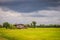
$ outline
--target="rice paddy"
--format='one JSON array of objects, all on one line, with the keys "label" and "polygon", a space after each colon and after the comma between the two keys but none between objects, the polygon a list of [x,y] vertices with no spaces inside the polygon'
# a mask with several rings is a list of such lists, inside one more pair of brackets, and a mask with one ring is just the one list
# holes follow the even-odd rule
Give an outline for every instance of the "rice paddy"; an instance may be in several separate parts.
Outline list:
[{"label": "rice paddy", "polygon": [[22,29],[10,29],[0,28],[0,40],[60,40],[60,28],[34,28]]}]

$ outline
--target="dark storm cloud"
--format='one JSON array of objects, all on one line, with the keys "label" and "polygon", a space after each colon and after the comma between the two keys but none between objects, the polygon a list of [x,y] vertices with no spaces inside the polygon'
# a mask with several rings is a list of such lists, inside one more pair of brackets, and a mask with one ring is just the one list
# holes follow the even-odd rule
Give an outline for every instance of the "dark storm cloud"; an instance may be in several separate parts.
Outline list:
[{"label": "dark storm cloud", "polygon": [[43,2],[60,2],[60,0],[0,0],[0,3],[12,2],[32,2],[36,1]]},{"label": "dark storm cloud", "polygon": [[0,0],[0,3],[4,3],[15,2],[36,2],[34,1],[43,2],[54,2],[52,3],[56,2],[54,3],[60,3],[60,0]]},{"label": "dark storm cloud", "polygon": [[50,4],[54,6],[60,6],[60,0],[50,0]]},{"label": "dark storm cloud", "polygon": [[54,2],[59,2],[60,0],[49,0],[47,1]]},{"label": "dark storm cloud", "polygon": [[[60,0],[0,0],[0,20],[1,18],[0,23],[1,23],[5,21],[7,21],[13,23],[17,22],[18,23],[22,23],[26,22],[26,23],[30,22],[34,20],[35,21],[37,21],[37,23],[46,23],[44,24],[48,23],[46,24],[51,23],[56,24],[54,23],[60,24],[60,19],[59,21],[60,17]],[[59,11],[58,12],[58,10],[59,10]],[[22,14],[22,12],[23,12],[23,13]],[[26,12],[26,13],[25,14],[25,12]],[[28,13],[27,14],[27,12],[28,12]],[[12,19],[12,20],[11,21],[11,19]]]},{"label": "dark storm cloud", "polygon": [[60,6],[60,0],[0,0],[0,6],[6,7],[12,10],[20,12],[31,12],[41,10],[47,10],[49,6],[50,7],[55,7]]}]

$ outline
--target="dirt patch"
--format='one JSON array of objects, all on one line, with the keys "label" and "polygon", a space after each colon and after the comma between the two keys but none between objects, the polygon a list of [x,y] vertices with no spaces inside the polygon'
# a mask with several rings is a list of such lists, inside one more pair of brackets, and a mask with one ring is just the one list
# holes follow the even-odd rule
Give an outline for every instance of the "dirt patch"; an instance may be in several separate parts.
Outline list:
[{"label": "dirt patch", "polygon": [[8,39],[1,37],[0,36],[0,40],[8,40]]}]

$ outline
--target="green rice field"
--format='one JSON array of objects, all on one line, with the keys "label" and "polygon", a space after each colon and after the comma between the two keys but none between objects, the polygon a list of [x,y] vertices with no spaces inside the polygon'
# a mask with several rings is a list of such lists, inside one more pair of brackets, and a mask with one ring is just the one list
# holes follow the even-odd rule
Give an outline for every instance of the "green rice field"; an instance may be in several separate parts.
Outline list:
[{"label": "green rice field", "polygon": [[10,29],[0,28],[0,40],[60,40],[60,28],[34,28],[22,29]]}]

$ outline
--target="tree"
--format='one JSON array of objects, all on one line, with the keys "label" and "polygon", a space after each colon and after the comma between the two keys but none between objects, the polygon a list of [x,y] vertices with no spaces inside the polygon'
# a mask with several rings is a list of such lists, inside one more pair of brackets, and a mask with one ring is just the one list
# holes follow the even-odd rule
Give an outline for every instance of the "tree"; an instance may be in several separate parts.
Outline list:
[{"label": "tree", "polygon": [[30,26],[33,27],[32,22]]},{"label": "tree", "polygon": [[30,27],[30,25],[29,24],[25,24],[25,26]]},{"label": "tree", "polygon": [[0,29],[1,28],[4,26],[0,25]]},{"label": "tree", "polygon": [[10,24],[8,22],[4,22],[3,25],[3,27],[8,28],[10,27]]},{"label": "tree", "polygon": [[32,21],[32,24],[35,29],[36,26],[36,22],[34,21]]},{"label": "tree", "polygon": [[17,29],[15,28],[17,27],[12,24],[11,23],[9,29]]}]

